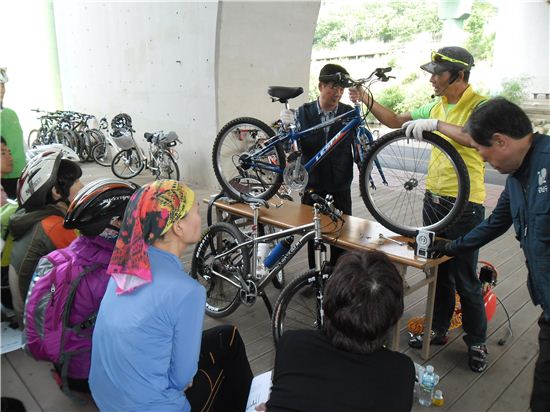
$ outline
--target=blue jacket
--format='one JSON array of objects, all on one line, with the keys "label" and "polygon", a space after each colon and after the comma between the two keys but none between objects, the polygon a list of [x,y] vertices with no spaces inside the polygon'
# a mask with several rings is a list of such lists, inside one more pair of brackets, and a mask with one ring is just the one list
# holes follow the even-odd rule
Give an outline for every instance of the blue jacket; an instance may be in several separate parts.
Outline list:
[{"label": "blue jacket", "polygon": [[[533,143],[530,153],[526,158],[521,168],[507,178],[505,187],[492,214],[469,233],[453,242],[450,247],[455,251],[479,248],[503,234],[513,224],[517,238],[524,253],[528,270],[528,287],[533,303],[542,307],[545,319],[550,321],[550,158],[550,136],[538,134],[534,134]],[[525,173],[523,183],[520,179],[520,171]]]}]

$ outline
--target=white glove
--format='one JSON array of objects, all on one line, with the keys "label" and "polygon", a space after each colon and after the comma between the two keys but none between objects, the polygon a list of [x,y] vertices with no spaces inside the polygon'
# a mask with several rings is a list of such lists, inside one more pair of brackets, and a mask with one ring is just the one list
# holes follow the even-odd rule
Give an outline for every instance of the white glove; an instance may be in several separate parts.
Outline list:
[{"label": "white glove", "polygon": [[295,118],[294,113],[292,110],[288,109],[282,109],[280,113],[280,119],[286,127],[287,126],[295,123]]},{"label": "white glove", "polygon": [[402,127],[405,131],[405,135],[410,138],[410,137],[414,137],[416,140],[421,141],[423,140],[423,132],[426,131],[431,132],[437,130],[438,120],[436,119],[419,119],[417,120],[413,120],[403,123]]}]

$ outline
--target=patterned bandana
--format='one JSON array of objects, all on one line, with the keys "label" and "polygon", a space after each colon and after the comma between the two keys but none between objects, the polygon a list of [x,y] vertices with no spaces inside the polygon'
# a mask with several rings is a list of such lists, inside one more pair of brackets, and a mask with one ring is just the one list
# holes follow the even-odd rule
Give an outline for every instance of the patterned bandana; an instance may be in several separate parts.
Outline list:
[{"label": "patterned bandana", "polygon": [[127,293],[138,287],[151,282],[152,276],[148,252],[148,246],[168,232],[175,222],[185,217],[195,202],[194,192],[185,185],[175,180],[159,180],[143,186],[135,192],[130,199],[107,272],[114,278],[117,284],[116,294]]}]

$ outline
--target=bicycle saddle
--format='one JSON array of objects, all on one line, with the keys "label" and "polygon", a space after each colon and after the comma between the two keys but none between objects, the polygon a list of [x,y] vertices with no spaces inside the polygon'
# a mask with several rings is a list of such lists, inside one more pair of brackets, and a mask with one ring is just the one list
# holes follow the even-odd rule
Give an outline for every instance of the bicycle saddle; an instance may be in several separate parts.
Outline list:
[{"label": "bicycle saddle", "polygon": [[296,87],[274,86],[269,86],[268,93],[272,98],[276,99],[282,103],[287,103],[289,99],[297,97],[303,93],[303,87]]},{"label": "bicycle saddle", "polygon": [[150,133],[146,132],[145,134],[144,132],[144,137],[147,142],[151,142],[154,136],[154,133]]}]

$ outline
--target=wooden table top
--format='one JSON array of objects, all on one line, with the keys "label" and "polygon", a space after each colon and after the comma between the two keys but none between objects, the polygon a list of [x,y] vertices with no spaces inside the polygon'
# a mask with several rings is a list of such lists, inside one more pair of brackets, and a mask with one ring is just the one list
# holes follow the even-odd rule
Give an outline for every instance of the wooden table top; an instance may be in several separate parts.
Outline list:
[{"label": "wooden table top", "polygon": [[[352,216],[343,215],[345,221],[339,233],[325,233],[322,238],[328,243],[339,246],[345,249],[372,250],[379,250],[387,254],[394,263],[398,263],[424,270],[440,264],[450,258],[444,257],[437,259],[426,259],[415,255],[414,250],[406,244],[414,239],[399,235],[385,228],[377,222]],[[259,222],[284,229],[291,228],[313,222],[313,207],[295,202],[283,201],[278,208],[271,202],[269,208],[260,207],[259,212]],[[229,203],[221,198],[214,203],[216,207],[232,214],[248,218],[253,218],[253,210],[245,203]],[[334,232],[335,226],[327,216],[321,215],[321,221],[324,232]],[[403,247],[385,238],[383,244],[378,244],[379,234],[383,234],[384,236],[404,243]]]}]

